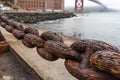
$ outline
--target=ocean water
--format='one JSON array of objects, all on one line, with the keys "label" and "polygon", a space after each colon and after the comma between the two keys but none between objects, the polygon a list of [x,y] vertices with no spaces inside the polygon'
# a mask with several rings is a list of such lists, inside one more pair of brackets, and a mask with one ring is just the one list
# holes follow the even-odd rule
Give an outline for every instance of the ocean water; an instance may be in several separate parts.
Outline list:
[{"label": "ocean water", "polygon": [[36,24],[34,24],[32,25],[40,29],[42,28],[45,29],[52,31],[61,33],[65,35],[71,36],[81,39],[90,39],[101,40],[114,45],[120,48],[120,12],[102,12],[100,13],[87,13],[81,14],[77,14],[76,13],[77,17],[62,19],[53,21],[48,21],[40,22]]}]

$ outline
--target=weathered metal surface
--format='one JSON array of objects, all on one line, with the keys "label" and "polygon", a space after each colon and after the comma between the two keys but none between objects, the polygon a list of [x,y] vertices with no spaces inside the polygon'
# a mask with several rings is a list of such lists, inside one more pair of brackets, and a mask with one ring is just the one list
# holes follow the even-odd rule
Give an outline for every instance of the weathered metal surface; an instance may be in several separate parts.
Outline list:
[{"label": "weathered metal surface", "polygon": [[28,33],[33,34],[37,36],[39,36],[39,33],[37,29],[30,27],[28,27],[24,29],[24,33],[27,34]]},{"label": "weathered metal surface", "polygon": [[14,25],[15,29],[22,31],[24,31],[24,29],[21,23],[16,23],[18,22],[15,23],[14,21]]},{"label": "weathered metal surface", "polygon": [[24,37],[23,41],[24,40],[25,41],[29,44],[33,46],[36,46],[36,42],[35,42],[37,38],[37,36],[32,34],[25,34]]},{"label": "weathered metal surface", "polygon": [[22,31],[15,29],[12,31],[12,35],[13,34],[15,38],[19,39],[19,40],[24,38],[25,33]]},{"label": "weathered metal surface", "polygon": [[[60,59],[54,62],[50,62],[46,60],[45,60],[38,55],[38,53],[37,53],[35,48],[28,48],[24,46],[20,40],[16,40],[13,36],[13,35],[7,32],[2,28],[0,28],[1,29],[3,34],[4,34],[5,38],[11,47],[16,53],[14,54],[16,54],[30,66],[32,70],[33,70],[40,76],[41,76],[42,79],[47,80],[77,80],[77,79],[70,75],[64,66],[64,60],[62,60]],[[69,39],[71,38],[64,37],[65,42],[64,40],[64,42],[68,45],[71,45],[74,41],[74,39]],[[44,31],[40,30],[38,31],[41,33]]]},{"label": "weathered metal surface", "polygon": [[66,45],[61,42],[57,41],[47,41],[44,46],[45,46],[45,50],[50,53],[53,54],[58,57],[64,59],[72,59],[81,60],[81,57],[78,55],[80,54],[70,48]]},{"label": "weathered metal surface", "polygon": [[1,20],[6,23],[8,22],[9,18],[5,16],[1,15],[3,16],[0,16]]},{"label": "weathered metal surface", "polygon": [[109,51],[104,51],[106,50],[102,51],[98,51],[94,53],[91,57],[90,62],[92,67],[100,70],[105,71],[114,75],[120,78],[120,53]]},{"label": "weathered metal surface", "polygon": [[36,47],[30,44],[24,40],[22,40],[22,42],[26,47],[31,48],[33,48]]},{"label": "weathered metal surface", "polygon": [[45,59],[49,61],[54,61],[58,59],[59,58],[54,55],[48,52],[43,48],[37,48],[37,51],[40,56]]},{"label": "weathered metal surface", "polygon": [[8,22],[8,26],[9,25],[14,28],[15,28],[15,21],[11,20],[9,20]]},{"label": "weathered metal surface", "polygon": [[93,54],[93,50],[91,48],[87,48],[85,52],[82,56],[82,60],[78,62],[79,61],[71,60],[67,60],[65,61],[65,65],[67,69],[72,75],[81,80],[115,80],[113,79],[118,80],[120,80],[114,76],[109,74],[105,72],[99,71],[94,70],[93,68],[94,67],[90,65],[91,54],[92,55]]},{"label": "weathered metal surface", "polygon": [[[118,80],[120,74],[119,67],[119,59],[117,63],[117,61],[116,61],[120,56],[116,55],[120,53],[120,50],[116,47],[107,43],[106,43],[102,41],[86,39],[88,40],[80,40],[73,43],[70,47],[63,43],[62,35],[61,37],[59,34],[49,31],[42,33],[39,37],[39,33],[37,29],[30,27],[28,27],[24,29],[22,25],[15,22],[14,25],[14,27],[8,26],[3,26],[3,28],[5,27],[6,30],[11,33],[12,32],[15,37],[19,39],[21,38],[22,40],[22,42],[26,47],[31,48],[37,47],[37,51],[40,56],[45,59],[50,61],[54,61],[58,59],[59,58],[65,59],[66,60],[65,65],[68,71],[69,72],[78,79],[87,80],[98,80],[107,79],[111,80],[115,79]],[[106,61],[102,63],[102,61],[101,62],[96,58],[96,54],[95,56],[93,56],[95,51],[101,51],[97,53],[103,53],[106,52],[109,56],[111,52],[112,54],[110,55],[115,55],[115,57],[108,56],[107,55],[107,60],[106,58],[106,56],[102,55],[104,54],[100,55],[105,60],[106,60]],[[9,20],[7,20],[7,18],[1,16],[1,20],[5,22],[7,24],[9,24]],[[106,70],[110,63],[107,62],[111,62],[113,67],[111,69],[111,67],[107,70]],[[97,68],[99,70],[103,70],[101,71],[95,72],[97,71],[93,68]],[[103,52],[101,50],[108,50]],[[113,60],[114,57],[115,59],[115,61],[110,61]],[[18,30],[16,31],[12,31],[16,29]],[[114,75],[115,75],[118,77],[117,79]],[[102,71],[106,71],[107,72],[102,72]],[[112,76],[109,73],[113,74]],[[104,64],[105,62],[106,64],[106,65]],[[102,64],[102,67],[101,65]]]},{"label": "weathered metal surface", "polygon": [[36,46],[39,48],[43,48],[45,43],[45,40],[44,40],[39,37],[37,37],[36,40]]},{"label": "weathered metal surface", "polygon": [[30,34],[26,34],[24,35],[23,44],[24,42],[26,46],[29,47],[29,46],[26,45],[31,45],[30,48],[31,46],[35,47],[35,46],[43,48],[45,41],[33,34],[28,33]]},{"label": "weathered metal surface", "polygon": [[46,41],[49,40],[58,41],[63,42],[63,40],[62,36],[56,33],[51,31],[48,31],[43,33],[39,36]]},{"label": "weathered metal surface", "polygon": [[108,50],[112,51],[119,52],[118,48],[112,45],[105,43],[106,42],[95,40],[87,39],[85,40],[79,40],[72,44],[71,47],[72,48],[76,51],[80,53],[84,53],[87,48],[91,48],[93,51],[94,52],[100,50]]},{"label": "weathered metal surface", "polygon": [[7,24],[4,22],[0,22],[0,24],[4,29]]},{"label": "weathered metal surface", "polygon": [[82,68],[84,69],[80,68],[80,64],[81,65],[79,62],[72,60],[66,60],[65,63],[65,65],[67,69],[69,72],[70,73],[75,77],[80,80],[120,80],[112,75],[108,74],[104,72],[98,71],[96,71],[91,68]]},{"label": "weathered metal surface", "polygon": [[11,26],[7,25],[6,24],[5,28],[8,32],[12,33],[13,29]]}]

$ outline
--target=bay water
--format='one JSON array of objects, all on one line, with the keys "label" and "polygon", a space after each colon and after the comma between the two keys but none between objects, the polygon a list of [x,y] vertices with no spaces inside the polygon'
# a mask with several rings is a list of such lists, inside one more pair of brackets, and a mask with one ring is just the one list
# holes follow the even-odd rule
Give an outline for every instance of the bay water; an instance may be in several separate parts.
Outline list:
[{"label": "bay water", "polygon": [[47,30],[56,32],[61,33],[68,36],[72,36],[80,39],[92,39],[104,41],[108,43],[112,44],[120,48],[120,12],[103,12],[99,13],[87,13],[79,14],[81,13],[76,13],[77,17],[62,19],[57,20],[49,21],[40,22],[36,24],[33,24],[33,26],[37,27],[39,29],[47,29]]}]

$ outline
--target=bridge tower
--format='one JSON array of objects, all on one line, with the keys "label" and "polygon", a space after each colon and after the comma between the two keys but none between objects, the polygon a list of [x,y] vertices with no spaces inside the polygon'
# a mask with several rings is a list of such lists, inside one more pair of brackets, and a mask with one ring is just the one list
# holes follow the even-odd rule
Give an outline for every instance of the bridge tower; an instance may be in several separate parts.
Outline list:
[{"label": "bridge tower", "polygon": [[84,8],[84,0],[75,0],[75,6],[74,11],[77,12],[83,12]]}]

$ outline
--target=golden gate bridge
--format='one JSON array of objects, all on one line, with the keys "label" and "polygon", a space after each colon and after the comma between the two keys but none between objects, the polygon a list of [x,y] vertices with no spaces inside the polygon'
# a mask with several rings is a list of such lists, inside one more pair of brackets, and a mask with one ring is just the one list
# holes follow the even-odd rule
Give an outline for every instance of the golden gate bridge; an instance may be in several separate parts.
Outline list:
[{"label": "golden gate bridge", "polygon": [[[84,0],[75,0],[75,6],[74,11],[76,12],[80,12],[78,11],[83,12],[84,10]],[[97,0],[88,0],[93,2],[97,4],[98,4],[107,9],[107,8],[104,4]]]}]

